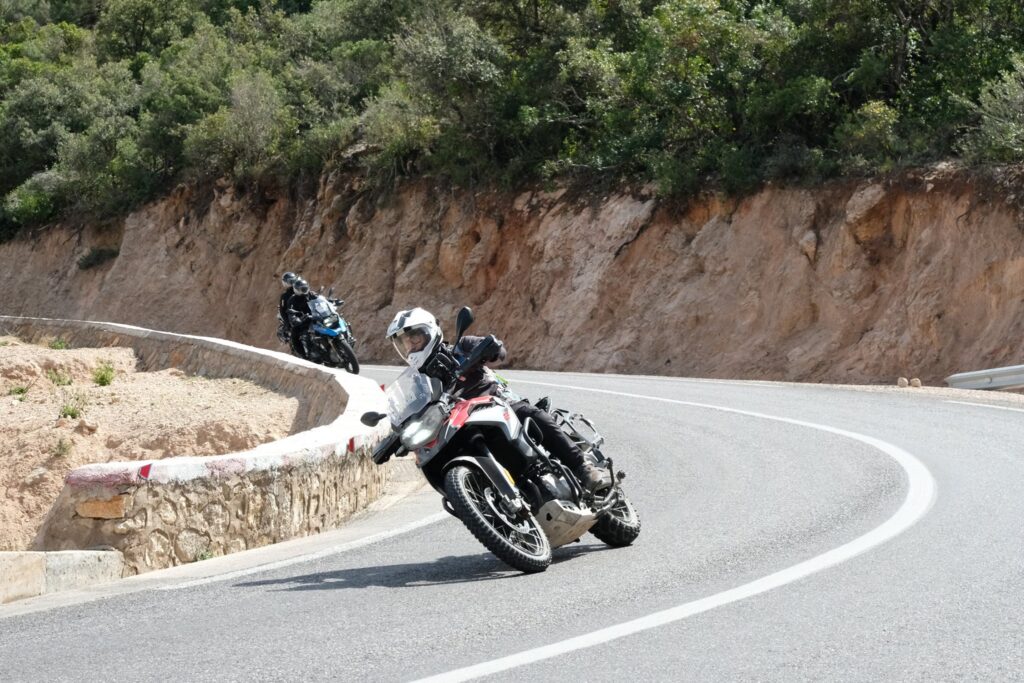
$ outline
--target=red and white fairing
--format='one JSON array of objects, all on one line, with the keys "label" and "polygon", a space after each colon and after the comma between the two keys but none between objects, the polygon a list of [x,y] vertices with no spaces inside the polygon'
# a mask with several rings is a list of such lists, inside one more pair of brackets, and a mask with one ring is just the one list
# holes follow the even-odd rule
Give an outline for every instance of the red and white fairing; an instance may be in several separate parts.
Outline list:
[{"label": "red and white fairing", "polygon": [[499,429],[508,441],[514,442],[519,440],[523,428],[522,424],[507,402],[494,396],[483,396],[458,401],[450,412],[447,423],[442,428],[437,438],[420,449],[417,455],[417,463],[421,468],[448,443],[458,431],[467,425],[483,427],[491,427]]}]

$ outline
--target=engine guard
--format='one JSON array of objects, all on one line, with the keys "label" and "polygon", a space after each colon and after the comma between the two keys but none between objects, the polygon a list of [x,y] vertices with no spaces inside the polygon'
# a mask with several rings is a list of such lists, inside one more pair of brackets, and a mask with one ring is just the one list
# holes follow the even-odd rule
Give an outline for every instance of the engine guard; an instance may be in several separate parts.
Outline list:
[{"label": "engine guard", "polygon": [[536,514],[536,518],[547,536],[552,549],[575,541],[588,531],[597,521],[597,515],[590,511],[581,509],[570,503],[558,500],[551,500],[544,504]]}]

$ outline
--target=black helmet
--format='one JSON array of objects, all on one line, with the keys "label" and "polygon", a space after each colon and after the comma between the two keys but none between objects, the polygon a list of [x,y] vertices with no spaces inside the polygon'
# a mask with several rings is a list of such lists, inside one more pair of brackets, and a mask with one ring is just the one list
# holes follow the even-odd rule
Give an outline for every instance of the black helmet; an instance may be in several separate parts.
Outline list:
[{"label": "black helmet", "polygon": [[310,289],[309,285],[307,281],[299,277],[295,279],[292,288],[295,293],[300,295],[304,295],[308,293]]},{"label": "black helmet", "polygon": [[291,287],[299,277],[296,273],[289,271],[284,273],[281,279],[283,285],[287,287]]}]

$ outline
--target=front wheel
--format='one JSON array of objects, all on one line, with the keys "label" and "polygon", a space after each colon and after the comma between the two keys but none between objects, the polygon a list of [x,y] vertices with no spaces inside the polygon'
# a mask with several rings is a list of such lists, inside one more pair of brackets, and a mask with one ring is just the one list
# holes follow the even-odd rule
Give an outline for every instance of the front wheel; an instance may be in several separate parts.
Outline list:
[{"label": "front wheel", "polygon": [[618,502],[591,528],[591,533],[609,546],[618,547],[627,546],[634,542],[641,532],[641,523],[638,515],[629,500],[620,490]]},{"label": "front wheel", "polygon": [[334,338],[333,341],[335,352],[340,360],[340,366],[352,374],[358,374],[360,368],[359,363],[351,346],[346,340],[339,338]]},{"label": "front wheel", "polygon": [[532,573],[544,571],[551,563],[551,549],[548,539],[533,516],[527,512],[525,517],[513,517],[503,509],[500,499],[489,480],[478,470],[457,464],[449,470],[445,477],[445,488],[446,496],[460,519],[476,538],[497,557],[510,566],[523,572]]}]

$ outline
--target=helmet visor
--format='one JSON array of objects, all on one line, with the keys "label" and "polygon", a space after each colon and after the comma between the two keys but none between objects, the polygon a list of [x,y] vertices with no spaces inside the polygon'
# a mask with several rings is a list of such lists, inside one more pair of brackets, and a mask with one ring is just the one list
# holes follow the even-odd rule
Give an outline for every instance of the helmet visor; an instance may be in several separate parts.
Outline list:
[{"label": "helmet visor", "polygon": [[403,361],[408,362],[409,355],[421,351],[428,345],[430,338],[428,331],[421,326],[417,326],[402,330],[392,338],[392,342]]}]

